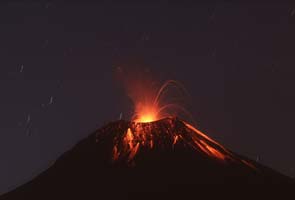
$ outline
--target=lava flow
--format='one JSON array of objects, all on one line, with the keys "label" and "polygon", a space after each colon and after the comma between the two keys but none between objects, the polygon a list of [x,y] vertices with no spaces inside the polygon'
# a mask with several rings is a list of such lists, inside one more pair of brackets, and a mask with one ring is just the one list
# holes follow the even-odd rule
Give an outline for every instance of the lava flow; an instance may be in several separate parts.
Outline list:
[{"label": "lava flow", "polygon": [[243,164],[254,169],[256,168],[249,162],[243,159],[238,158],[237,156],[209,137],[189,124],[175,117],[168,117],[157,121],[146,123],[119,121],[116,125],[112,124],[112,130],[108,127],[103,128],[99,135],[103,136],[102,132],[113,132],[115,133],[113,141],[112,157],[114,162],[125,162],[128,164],[132,165],[136,164],[137,155],[141,152],[153,151],[154,150],[158,152],[165,151],[173,151],[177,149],[184,149],[201,153],[204,156],[211,158],[216,161],[223,163],[231,162]]},{"label": "lava flow", "polygon": [[[137,96],[133,99],[135,106],[135,113],[132,117],[131,122],[122,121],[111,128],[116,128],[111,132],[116,132],[113,141],[112,157],[114,162],[122,161],[132,165],[136,164],[136,158],[140,151],[143,152],[155,149],[162,151],[168,150],[172,150],[178,147],[195,151],[197,151],[206,156],[223,163],[232,162],[236,162],[244,164],[249,167],[255,168],[251,163],[239,158],[221,145],[197,129],[193,125],[181,120],[177,116],[177,112],[181,112],[190,117],[189,113],[182,107],[174,103],[162,103],[163,98],[170,86],[183,91],[185,91],[181,85],[175,81],[169,80],[156,93],[148,92],[148,94],[156,94],[153,96],[145,96],[144,94]],[[107,128],[106,132],[110,132]],[[137,92],[136,94],[141,94]]]}]

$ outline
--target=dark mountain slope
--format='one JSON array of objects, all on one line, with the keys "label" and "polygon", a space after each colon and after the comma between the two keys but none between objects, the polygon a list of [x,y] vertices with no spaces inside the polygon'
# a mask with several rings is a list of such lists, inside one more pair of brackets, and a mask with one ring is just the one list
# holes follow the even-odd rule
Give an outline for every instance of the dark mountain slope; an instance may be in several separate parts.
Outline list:
[{"label": "dark mountain slope", "polygon": [[[223,188],[229,190],[228,185],[237,186],[251,183],[258,184],[294,184],[293,180],[267,167],[261,165],[244,157],[231,152],[190,125],[176,118],[168,118],[150,123],[138,123],[123,121],[113,122],[98,130],[72,148],[58,159],[54,165],[28,183],[4,195],[0,199],[99,199],[124,199],[128,197],[139,197],[144,198],[148,194],[158,192],[166,195],[165,197],[174,197],[174,192],[194,195],[207,194],[209,188]],[[160,197],[155,195],[153,199]]]}]

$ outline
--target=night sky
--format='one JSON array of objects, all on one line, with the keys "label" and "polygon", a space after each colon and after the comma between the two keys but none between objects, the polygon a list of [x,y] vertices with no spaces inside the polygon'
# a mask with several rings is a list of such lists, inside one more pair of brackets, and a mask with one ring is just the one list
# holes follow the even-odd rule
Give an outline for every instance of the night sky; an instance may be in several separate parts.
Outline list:
[{"label": "night sky", "polygon": [[44,3],[0,3],[0,89],[1,93],[0,104],[0,194],[28,181],[54,163],[54,160],[80,140],[108,122],[118,120],[121,112],[126,120],[132,111],[132,103],[114,76],[117,67],[149,71],[159,83],[169,79],[179,80],[191,94],[189,109],[197,122],[198,128],[230,149],[238,153],[260,162],[290,176],[295,177],[295,133],[294,129],[295,101],[294,87],[295,83],[295,4],[234,4],[222,3],[182,5],[178,4],[110,4],[76,3],[68,4],[42,1]]}]

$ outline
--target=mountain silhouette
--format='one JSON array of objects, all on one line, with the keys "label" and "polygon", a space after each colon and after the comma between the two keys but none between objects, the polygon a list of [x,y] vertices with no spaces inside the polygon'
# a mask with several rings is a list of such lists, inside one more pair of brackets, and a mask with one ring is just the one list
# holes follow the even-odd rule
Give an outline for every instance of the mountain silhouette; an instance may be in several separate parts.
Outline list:
[{"label": "mountain silhouette", "polygon": [[223,187],[227,185],[264,184],[294,184],[294,180],[256,162],[229,150],[189,124],[177,118],[166,118],[161,120],[149,123],[137,123],[122,120],[110,123],[91,134],[57,159],[52,166],[29,182],[2,196],[1,199],[110,199],[123,199],[131,197],[143,198],[145,194],[157,193],[166,194],[171,197],[174,190],[183,193],[206,193],[200,189],[196,192],[200,185],[213,185]]}]

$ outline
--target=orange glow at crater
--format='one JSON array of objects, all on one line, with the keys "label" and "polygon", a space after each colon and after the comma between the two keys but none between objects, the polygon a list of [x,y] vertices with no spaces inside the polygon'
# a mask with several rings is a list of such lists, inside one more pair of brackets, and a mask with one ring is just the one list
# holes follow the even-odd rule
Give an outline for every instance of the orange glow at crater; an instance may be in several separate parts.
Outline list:
[{"label": "orange glow at crater", "polygon": [[142,114],[141,114],[139,118],[134,120],[136,122],[147,123],[152,122],[157,120],[157,118],[155,114],[153,113],[144,113]]},{"label": "orange glow at crater", "polygon": [[174,80],[169,80],[165,82],[161,85],[154,81],[154,79],[148,71],[142,71],[132,70],[124,71],[121,67],[117,67],[118,77],[121,81],[129,97],[132,101],[133,105],[133,113],[131,117],[131,121],[138,123],[148,123],[160,120],[160,119],[182,115],[181,117],[189,117],[189,121],[193,119],[190,114],[183,106],[189,96],[182,84]]},{"label": "orange glow at crater", "polygon": [[134,110],[135,108],[134,114],[132,117],[132,121],[140,123],[147,123],[159,120],[168,117],[176,116],[177,112],[181,112],[189,115],[189,113],[181,106],[176,103],[170,103],[172,102],[166,103],[164,97],[169,96],[167,91],[172,89],[179,90],[184,90],[180,83],[173,80],[169,80],[162,85],[159,90],[155,90],[155,88],[151,88],[147,87],[141,88],[143,90],[137,91],[138,96],[136,98],[132,98],[134,105]]},{"label": "orange glow at crater", "polygon": [[159,110],[156,105],[151,104],[147,102],[143,103],[139,102],[140,103],[135,103],[135,111],[133,116],[132,117],[132,121],[140,123],[147,123],[151,122],[156,121],[161,118],[158,111],[160,111]]}]

